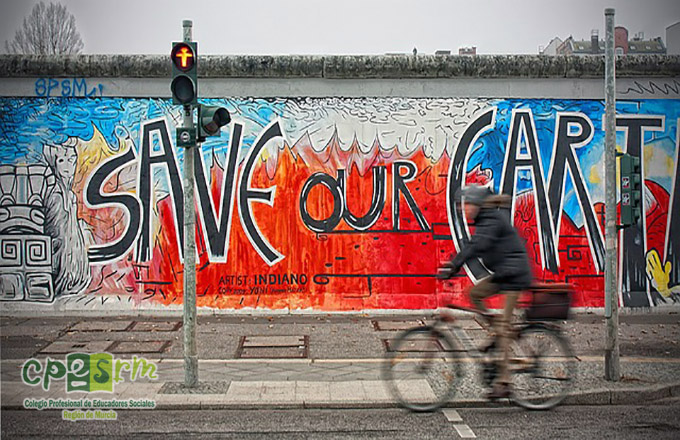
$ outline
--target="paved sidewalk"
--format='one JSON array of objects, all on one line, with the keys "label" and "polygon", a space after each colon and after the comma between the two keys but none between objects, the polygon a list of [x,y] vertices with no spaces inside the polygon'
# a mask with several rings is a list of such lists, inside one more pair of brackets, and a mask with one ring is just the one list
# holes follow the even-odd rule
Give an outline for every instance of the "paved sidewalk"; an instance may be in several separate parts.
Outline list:
[{"label": "paved sidewalk", "polygon": [[[153,400],[156,409],[201,408],[356,408],[397,406],[380,377],[385,341],[394,337],[400,329],[424,321],[427,317],[381,317],[355,318],[312,317],[280,318],[265,317],[206,320],[199,327],[198,339],[210,339],[199,353],[199,386],[194,389],[185,389],[179,321],[155,320],[111,320],[74,318],[37,321],[3,318],[0,333],[2,337],[1,392],[3,408],[22,408],[27,400],[84,399],[105,401],[102,406],[117,409],[115,401],[126,401],[140,407]],[[631,324],[630,334],[635,337],[655,335],[654,341],[661,339],[656,345],[649,341],[638,350],[625,350],[621,358],[622,381],[614,383],[604,380],[601,349],[588,340],[587,335],[602,326],[597,317],[584,317],[566,326],[579,360],[574,390],[566,404],[613,404],[636,403],[680,395],[680,359],[672,343],[680,326],[674,316]],[[21,367],[28,358],[35,357],[44,363],[48,357],[64,361],[65,353],[47,353],[83,346],[81,351],[98,352],[123,347],[126,342],[143,351],[114,354],[114,358],[129,360],[138,355],[157,366],[157,381],[141,378],[116,384],[113,392],[66,392],[65,379],[53,381],[47,392],[21,382]],[[449,406],[458,407],[508,404],[504,402],[490,404],[484,400],[477,365],[464,362],[465,373]],[[485,334],[472,319],[462,319],[463,327],[475,342],[481,343]],[[427,381],[413,380],[406,384],[414,395],[426,395],[432,391]],[[290,344],[294,346],[266,346],[277,343]],[[270,357],[283,355],[288,356],[276,360]],[[219,341],[209,335],[220,334]],[[87,347],[104,347],[91,351]]]},{"label": "paved sidewalk", "polygon": [[[49,392],[20,382],[21,361],[3,361],[2,408],[21,408],[26,399],[47,399],[154,400],[158,409],[199,408],[256,408],[271,407],[356,408],[397,406],[380,377],[380,362],[371,360],[342,361],[322,360],[295,362],[249,361],[201,361],[199,365],[200,384],[196,389],[185,389],[183,385],[184,374],[182,362],[148,359],[158,364],[158,380],[127,382],[115,385],[114,392],[66,393],[63,381],[53,382]],[[578,375],[573,393],[565,403],[572,404],[627,404],[680,396],[680,381],[647,381],[626,379],[615,384],[600,378],[603,367],[602,362],[582,361],[579,365]],[[449,406],[458,407],[495,405],[482,398],[484,390],[477,380],[477,372],[471,367],[461,382]],[[680,365],[676,362],[663,362],[621,359],[624,377],[647,377],[651,372],[667,377],[677,377]],[[426,380],[412,380],[407,385],[413,395],[425,396],[433,392]]]}]

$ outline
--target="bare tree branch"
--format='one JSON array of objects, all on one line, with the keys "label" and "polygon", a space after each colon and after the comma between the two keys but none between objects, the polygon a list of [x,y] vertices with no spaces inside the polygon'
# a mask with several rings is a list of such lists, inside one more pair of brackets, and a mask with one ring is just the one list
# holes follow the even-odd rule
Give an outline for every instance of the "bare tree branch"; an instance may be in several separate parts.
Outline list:
[{"label": "bare tree branch", "polygon": [[5,41],[5,48],[9,53],[20,54],[54,55],[59,54],[76,54],[81,52],[84,45],[76,26],[75,16],[67,11],[66,7],[58,3],[51,3],[47,5],[42,1],[32,9],[29,16],[24,19],[22,27],[18,30],[11,41]]}]

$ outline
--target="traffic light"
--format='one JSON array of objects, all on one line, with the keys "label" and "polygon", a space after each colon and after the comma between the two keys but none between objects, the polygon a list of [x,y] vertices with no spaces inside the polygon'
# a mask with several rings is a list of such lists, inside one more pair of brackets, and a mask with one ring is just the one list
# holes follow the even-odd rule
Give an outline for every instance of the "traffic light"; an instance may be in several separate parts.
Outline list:
[{"label": "traffic light", "polygon": [[172,77],[171,88],[173,104],[188,105],[196,105],[198,92],[197,71],[197,42],[174,42],[172,46],[171,56],[172,64]]},{"label": "traffic light", "polygon": [[641,171],[639,158],[628,154],[621,154],[620,159],[621,187],[621,220],[622,226],[629,226],[638,224],[641,218],[642,213],[641,184]]},{"label": "traffic light", "polygon": [[229,112],[225,108],[217,106],[210,106],[199,104],[198,109],[198,134],[197,138],[199,142],[205,141],[206,137],[217,135],[219,132],[221,127],[228,124],[231,120]]}]

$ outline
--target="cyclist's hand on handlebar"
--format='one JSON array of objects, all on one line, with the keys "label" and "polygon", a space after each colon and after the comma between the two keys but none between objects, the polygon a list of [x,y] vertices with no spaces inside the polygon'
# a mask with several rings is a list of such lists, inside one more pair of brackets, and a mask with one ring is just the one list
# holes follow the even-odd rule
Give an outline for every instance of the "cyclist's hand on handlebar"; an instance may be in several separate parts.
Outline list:
[{"label": "cyclist's hand on handlebar", "polygon": [[448,263],[438,269],[437,278],[440,279],[449,279],[459,271],[459,268],[453,266],[449,263]]},{"label": "cyclist's hand on handlebar", "polygon": [[448,279],[452,276],[450,268],[444,267],[439,267],[436,276],[437,278],[443,280]]}]

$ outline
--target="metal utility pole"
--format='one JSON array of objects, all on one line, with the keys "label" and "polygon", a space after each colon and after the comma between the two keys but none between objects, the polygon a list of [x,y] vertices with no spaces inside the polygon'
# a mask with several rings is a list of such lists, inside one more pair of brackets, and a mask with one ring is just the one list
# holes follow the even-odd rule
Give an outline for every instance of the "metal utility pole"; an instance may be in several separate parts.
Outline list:
[{"label": "metal utility pole", "polygon": [[614,40],[615,10],[608,7],[605,11],[605,31],[606,35],[605,46],[605,151],[604,155],[605,163],[605,214],[606,222],[605,226],[606,246],[605,277],[605,307],[606,329],[605,354],[605,380],[618,381],[620,376],[618,332],[618,303],[617,280],[618,238],[616,211],[617,180],[616,169],[616,142],[615,53]]},{"label": "metal utility pole", "polygon": [[[183,186],[184,199],[183,214],[184,219],[183,232],[184,241],[183,246],[184,265],[183,272],[183,318],[184,342],[185,386],[195,388],[198,384],[198,362],[196,344],[196,252],[195,239],[194,166],[194,153],[196,146],[195,141],[184,149]],[[183,105],[183,128],[195,130],[193,118],[193,109],[191,105]],[[188,43],[192,41],[192,20],[183,20],[183,41]]]}]

